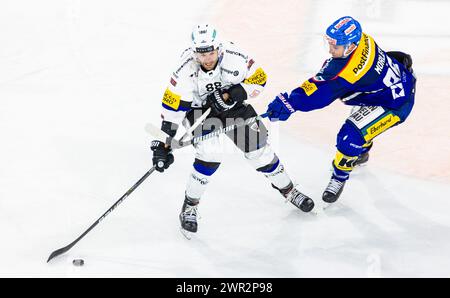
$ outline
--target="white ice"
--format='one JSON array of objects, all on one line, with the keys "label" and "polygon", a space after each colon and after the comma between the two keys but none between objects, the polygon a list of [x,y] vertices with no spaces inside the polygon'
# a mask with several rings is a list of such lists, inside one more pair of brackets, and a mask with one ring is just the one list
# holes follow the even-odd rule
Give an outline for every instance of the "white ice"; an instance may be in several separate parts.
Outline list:
[{"label": "white ice", "polygon": [[[0,229],[1,277],[403,277],[450,277],[450,145],[448,111],[450,107],[450,30],[447,24],[450,1],[286,1],[175,1],[113,0],[19,0],[0,2]],[[211,182],[199,208],[202,217],[197,235],[188,242],[179,231],[178,215],[184,198],[185,184],[193,163],[193,149],[187,148],[176,152],[174,165],[164,174],[154,173],[128,198],[70,251],[46,264],[47,258],[52,251],[68,244],[84,231],[151,167],[150,136],[143,130],[147,123],[159,124],[161,97],[178,56],[189,43],[190,30],[196,22],[207,21],[216,24],[224,37],[251,51],[270,75],[270,83],[261,98],[253,102],[260,113],[277,92],[292,89],[318,70],[328,53],[322,48],[321,32],[335,19],[346,14],[354,15],[385,50],[404,50],[412,55],[419,80],[416,106],[408,121],[377,139],[369,165],[355,172],[338,202],[317,215],[303,213],[284,201],[265,179],[247,164],[242,156],[227,144],[223,164]],[[289,173],[320,206],[321,193],[328,183],[336,133],[350,110],[338,102],[323,110],[306,114],[297,113],[289,122],[270,125],[272,142]],[[71,263],[74,258],[84,258],[84,267],[74,267]]]}]

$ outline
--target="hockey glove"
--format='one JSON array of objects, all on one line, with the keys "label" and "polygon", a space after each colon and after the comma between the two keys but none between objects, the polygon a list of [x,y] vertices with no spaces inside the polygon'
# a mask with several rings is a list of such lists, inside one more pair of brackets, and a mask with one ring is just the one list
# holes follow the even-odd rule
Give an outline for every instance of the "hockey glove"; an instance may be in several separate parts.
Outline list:
[{"label": "hockey glove", "polygon": [[162,172],[170,166],[174,161],[174,157],[171,151],[170,147],[166,148],[164,143],[160,141],[156,140],[151,142],[151,149],[153,152],[153,158],[152,160],[155,167],[157,171]]},{"label": "hockey glove", "polygon": [[276,121],[280,120],[283,121],[287,120],[290,116],[291,114],[295,112],[295,110],[292,106],[288,101],[287,99],[289,94],[285,93],[280,93],[269,105],[267,111],[268,115],[269,114],[268,118],[272,121]]},{"label": "hockey glove", "polygon": [[230,98],[229,97],[227,101],[224,100],[223,93],[221,90],[215,90],[215,91],[207,96],[207,103],[211,108],[214,114],[219,114],[232,108],[236,105],[236,102],[234,101]]},{"label": "hockey glove", "polygon": [[232,86],[226,89],[221,89],[223,90],[222,92],[228,93],[230,98],[235,102],[238,103],[240,103],[244,101],[248,98],[247,93],[243,86],[240,84],[235,84],[237,85],[232,85]]}]

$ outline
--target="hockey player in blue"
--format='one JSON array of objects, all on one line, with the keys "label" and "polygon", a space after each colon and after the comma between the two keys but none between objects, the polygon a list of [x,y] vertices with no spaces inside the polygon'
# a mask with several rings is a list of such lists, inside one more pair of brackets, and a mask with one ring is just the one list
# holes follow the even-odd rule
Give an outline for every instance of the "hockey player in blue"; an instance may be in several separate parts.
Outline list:
[{"label": "hockey player in blue", "polygon": [[269,117],[271,121],[285,121],[296,111],[306,112],[326,107],[338,98],[346,104],[360,107],[348,117],[337,135],[337,151],[333,163],[333,173],[330,181],[323,195],[323,200],[328,203],[335,202],[339,197],[349,176],[355,165],[362,164],[368,160],[368,153],[372,145],[373,139],[387,130],[405,121],[410,113],[414,104],[416,78],[412,69],[412,60],[409,55],[401,52],[385,52],[377,45],[372,37],[362,31],[360,23],[348,15],[337,20],[327,28],[325,37],[332,57],[326,60],[321,69],[315,76],[307,80],[299,87],[293,90],[290,94],[284,93],[279,94],[268,106]]}]

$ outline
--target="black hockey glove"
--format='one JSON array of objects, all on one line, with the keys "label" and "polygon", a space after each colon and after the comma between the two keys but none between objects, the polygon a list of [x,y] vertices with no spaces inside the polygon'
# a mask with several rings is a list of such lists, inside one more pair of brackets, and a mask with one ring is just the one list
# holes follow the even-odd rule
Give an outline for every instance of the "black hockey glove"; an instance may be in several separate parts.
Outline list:
[{"label": "black hockey glove", "polygon": [[224,100],[223,95],[223,91],[221,90],[215,90],[215,91],[207,96],[207,101],[206,106],[212,107],[211,108],[214,114],[219,114],[232,108],[236,105],[236,104],[235,100],[234,102],[230,96],[227,101]]},{"label": "black hockey glove", "polygon": [[156,140],[151,142],[151,149],[153,152],[153,158],[152,160],[155,167],[157,171],[162,172],[170,166],[174,161],[174,157],[171,151],[170,147],[166,148],[164,143],[160,141]]},{"label": "black hockey glove", "polygon": [[397,51],[390,51],[385,53],[387,54],[387,55],[394,58],[399,62],[403,64],[408,70],[408,71],[412,72],[412,66],[413,62],[411,56],[408,54],[403,52]]},{"label": "black hockey glove", "polygon": [[235,102],[240,103],[248,99],[247,93],[243,86],[241,84],[237,84],[232,86],[227,89],[225,89],[222,91],[228,93],[231,99]]}]

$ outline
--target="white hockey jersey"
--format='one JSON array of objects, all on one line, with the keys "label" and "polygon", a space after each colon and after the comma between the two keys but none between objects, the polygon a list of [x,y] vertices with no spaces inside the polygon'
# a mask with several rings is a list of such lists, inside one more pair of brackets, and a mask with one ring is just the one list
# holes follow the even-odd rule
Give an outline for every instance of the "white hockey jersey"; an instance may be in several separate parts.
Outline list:
[{"label": "white hockey jersey", "polygon": [[193,108],[201,107],[207,96],[215,90],[229,87],[237,84],[241,84],[247,93],[247,99],[253,98],[257,96],[262,92],[267,81],[267,76],[263,69],[250,57],[237,48],[232,42],[222,43],[219,48],[218,63],[215,69],[210,71],[205,72],[200,66],[192,49],[188,49],[183,52],[178,68],[173,72],[169,83],[162,100],[162,114],[163,120],[178,124],[183,120],[185,113]]}]

